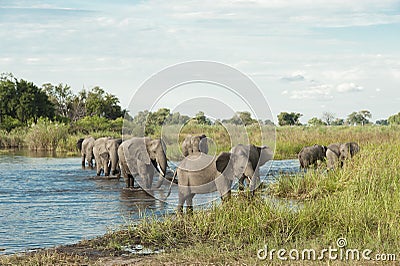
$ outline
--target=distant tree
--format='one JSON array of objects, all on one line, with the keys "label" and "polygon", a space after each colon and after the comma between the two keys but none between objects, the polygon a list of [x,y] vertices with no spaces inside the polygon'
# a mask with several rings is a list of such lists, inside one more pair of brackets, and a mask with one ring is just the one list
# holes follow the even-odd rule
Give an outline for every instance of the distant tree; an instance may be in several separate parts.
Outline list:
[{"label": "distant tree", "polygon": [[20,81],[15,80],[16,85],[16,89],[13,100],[11,105],[15,107],[15,118],[22,122],[26,124],[32,119],[36,124],[40,116],[41,117],[53,119],[55,114],[54,105],[50,101],[46,93],[31,82],[26,81],[21,79]]},{"label": "distant tree", "polygon": [[372,117],[371,113],[367,110],[361,110],[363,111],[355,112],[354,112],[348,115],[348,117],[346,121],[349,125],[365,125],[370,123],[371,122],[367,119]]},{"label": "distant tree", "polygon": [[344,125],[345,121],[343,120],[345,119],[337,118],[331,122],[332,127],[333,126],[337,126]]},{"label": "distant tree", "polygon": [[301,125],[299,118],[304,115],[298,113],[290,112],[292,113],[282,112],[277,116],[278,118],[278,124],[281,126],[291,125],[289,126],[297,125]]},{"label": "distant tree", "polygon": [[388,123],[391,125],[399,125],[400,123],[400,112],[398,113],[393,115],[388,118]]},{"label": "distant tree", "polygon": [[42,89],[44,90],[55,107],[55,112],[56,116],[64,117],[68,117],[70,112],[71,112],[71,108],[73,99],[73,94],[71,89],[70,86],[61,83],[55,86],[50,83],[47,83],[42,85]]},{"label": "distant tree", "polygon": [[115,96],[111,94],[105,92],[102,88],[98,87],[94,87],[91,91],[88,92],[86,100],[86,114],[92,116],[94,115],[111,119],[115,119],[119,117],[123,117],[123,114],[121,108],[118,104],[120,100]]},{"label": "distant tree", "polygon": [[256,121],[258,120],[256,120],[251,117],[251,113],[247,111],[240,111],[242,112],[237,112],[238,115],[240,119],[245,126],[250,125],[258,122]]},{"label": "distant tree", "polygon": [[68,107],[70,111],[69,110],[68,116],[71,122],[75,122],[85,117],[86,115],[86,104],[87,94],[85,90],[84,89],[77,94],[79,95],[73,95]]},{"label": "distant tree", "polygon": [[379,121],[378,119],[375,123],[376,125],[380,125],[384,126],[389,125],[389,123],[387,119],[380,119]]},{"label": "distant tree", "polygon": [[183,124],[187,122],[190,118],[190,117],[185,115],[181,115],[179,112],[175,112],[175,113],[169,115],[169,116],[166,121],[167,124]]},{"label": "distant tree", "polygon": [[314,117],[312,118],[308,121],[308,125],[313,126],[321,126],[328,125],[325,122],[320,119],[316,118],[318,117]]},{"label": "distant tree", "polygon": [[267,119],[264,121],[264,125],[270,125],[274,126],[275,125],[273,121],[269,119]]},{"label": "distant tree", "polygon": [[211,120],[206,117],[204,113],[205,112],[199,111],[196,115],[194,119],[198,124],[206,125],[210,125],[212,124]]},{"label": "distant tree", "polygon": [[227,123],[237,125],[245,125],[245,126],[253,124],[258,122],[257,120],[252,118],[251,115],[251,113],[247,111],[238,111],[232,118],[228,119],[222,120],[223,123]]},{"label": "distant tree", "polygon": [[323,112],[321,119],[327,124],[325,125],[331,125],[335,118],[335,115],[333,113],[329,112]]}]

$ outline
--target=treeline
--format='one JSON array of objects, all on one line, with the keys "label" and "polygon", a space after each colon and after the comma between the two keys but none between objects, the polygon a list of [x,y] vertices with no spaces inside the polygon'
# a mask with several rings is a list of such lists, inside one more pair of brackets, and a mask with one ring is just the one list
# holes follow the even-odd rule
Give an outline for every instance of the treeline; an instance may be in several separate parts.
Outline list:
[{"label": "treeline", "polygon": [[[204,112],[200,111],[192,118],[179,112],[171,113],[169,109],[163,108],[153,112],[145,110],[131,117],[126,110],[122,109],[118,98],[99,87],[94,87],[89,90],[84,89],[75,94],[69,86],[62,83],[55,85],[48,83],[44,84],[40,87],[28,81],[14,77],[11,73],[2,73],[0,77],[0,129],[9,132],[16,128],[28,128],[32,125],[37,124],[40,117],[47,121],[60,123],[68,126],[68,132],[72,134],[97,132],[104,131],[121,132],[125,116],[129,122],[128,133],[142,135],[155,135],[159,132],[162,125],[194,123],[201,125],[226,124],[243,125],[247,126],[257,123],[263,125],[275,125],[271,120],[257,120],[251,117],[251,113],[246,111],[238,112],[230,119],[212,121],[205,116]],[[372,116],[370,111],[362,110],[348,115],[346,119],[338,118],[332,113],[324,112],[321,117],[313,117],[306,123],[310,126],[318,126],[361,125],[374,124],[370,120]],[[279,126],[289,126],[302,125],[299,120],[304,114],[293,112],[281,112],[277,117]],[[385,119],[376,121],[375,124],[379,125],[400,124],[400,112]]]},{"label": "treeline", "polygon": [[[340,118],[335,117],[335,114],[328,112],[324,112],[320,118],[314,117],[309,120],[306,125],[311,126],[339,126],[346,125],[350,126],[365,125],[370,125],[375,124],[369,120],[372,116],[371,112],[367,110],[362,110],[357,112],[353,112],[348,115],[346,119]],[[290,113],[286,112],[282,112],[277,116],[278,120],[278,124],[281,126],[298,126],[302,125],[299,120],[304,114],[292,112]],[[375,123],[377,125],[400,125],[400,112],[397,114],[395,114],[386,119],[377,120]]]},{"label": "treeline", "polygon": [[19,78],[19,80],[9,73],[3,73],[0,77],[0,129],[10,132],[13,128],[25,127],[38,122],[39,118],[49,119],[50,121],[59,122],[72,125],[72,128],[80,128],[78,121],[90,117],[104,118],[106,120],[113,120],[124,117],[126,111],[122,109],[116,96],[106,92],[101,87],[95,87],[88,91],[84,89],[75,95],[69,85],[61,83],[57,85],[47,83],[39,87],[31,82]]}]

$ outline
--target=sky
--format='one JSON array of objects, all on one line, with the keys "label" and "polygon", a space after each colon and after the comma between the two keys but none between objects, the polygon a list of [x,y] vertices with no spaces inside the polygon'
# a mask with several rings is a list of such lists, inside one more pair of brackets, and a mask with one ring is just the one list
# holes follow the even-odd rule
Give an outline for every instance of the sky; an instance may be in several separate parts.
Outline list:
[{"label": "sky", "polygon": [[[400,0],[356,0],[352,1],[332,0],[286,0],[180,1],[130,1],[126,0],[106,1],[84,1],[0,0],[0,72],[11,72],[18,78],[32,81],[39,86],[48,82],[55,84],[63,83],[71,86],[74,92],[99,86],[118,97],[124,109],[131,105],[135,93],[144,82],[165,68],[184,62],[202,60],[221,63],[234,68],[246,75],[258,86],[268,104],[259,118],[271,118],[277,120],[276,116],[282,111],[303,113],[301,122],[306,123],[311,117],[321,117],[323,112],[333,113],[336,117],[345,118],[353,111],[368,110],[372,113],[372,121],[386,118],[400,111]],[[244,111],[247,107],[239,97],[223,94],[216,84],[186,84],[160,101],[165,107],[192,115],[197,109],[196,97],[210,97],[210,105],[199,105],[207,115],[225,118],[236,111]]]}]

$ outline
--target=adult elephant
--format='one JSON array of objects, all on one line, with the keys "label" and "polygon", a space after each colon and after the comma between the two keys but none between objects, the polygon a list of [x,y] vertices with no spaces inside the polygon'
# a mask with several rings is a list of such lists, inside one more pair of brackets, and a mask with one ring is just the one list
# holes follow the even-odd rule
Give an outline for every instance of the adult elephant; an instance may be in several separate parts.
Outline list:
[{"label": "adult elephant", "polygon": [[256,146],[252,144],[248,145],[239,144],[231,149],[230,153],[239,155],[241,154],[248,157],[248,162],[246,166],[244,174],[239,178],[239,190],[243,190],[245,186],[245,180],[251,191],[254,191],[260,183],[260,179],[259,168],[265,164],[265,163],[273,158],[273,153],[268,146]]},{"label": "adult elephant", "polygon": [[185,157],[194,153],[197,153],[202,152],[206,154],[208,153],[208,143],[207,138],[205,134],[201,134],[203,135],[192,136],[194,135],[187,135],[182,144],[182,152]]},{"label": "adult elephant", "polygon": [[183,159],[179,165],[176,173],[178,177],[178,190],[179,194],[178,211],[182,212],[184,203],[186,202],[187,210],[190,211],[193,209],[193,197],[197,194],[203,194],[218,191],[224,201],[230,197],[232,182],[237,178],[245,177],[251,180],[258,174],[258,170],[255,171],[249,157],[250,149],[243,145],[238,145],[232,149],[232,152],[222,152],[217,157],[208,155],[203,153],[198,153],[190,155]]},{"label": "adult elephant", "polygon": [[82,168],[83,167],[85,167],[85,158],[88,163],[89,167],[93,168],[93,161],[94,159],[93,148],[95,140],[94,138],[90,136],[90,137],[78,139],[77,146],[81,153]]},{"label": "adult elephant", "polygon": [[114,175],[118,174],[117,168],[119,159],[118,154],[118,148],[122,141],[122,139],[115,139],[108,137],[103,137],[98,139],[94,142],[93,153],[95,157],[96,164],[97,176],[100,176],[101,172],[104,171],[105,176],[109,176],[111,170],[111,174]]},{"label": "adult elephant", "polygon": [[338,143],[330,144],[327,148],[326,154],[327,160],[327,165],[328,169],[334,169],[338,166],[343,167],[344,161],[351,158],[357,153],[358,153],[360,149],[358,144],[355,142],[349,142],[345,143]]},{"label": "adult elephant", "polygon": [[326,158],[327,147],[322,145],[314,144],[316,145],[303,147],[301,151],[299,152],[298,157],[300,164],[300,168],[304,169],[309,167],[312,166],[316,167],[317,165],[318,160],[322,161]]},{"label": "adult elephant", "polygon": [[160,139],[152,139],[148,137],[135,137],[123,142],[118,149],[118,154],[121,162],[119,162],[121,171],[126,183],[126,187],[129,188],[134,187],[134,177],[139,176],[139,184],[145,189],[151,189],[154,175],[155,168],[160,174],[159,182],[162,182],[165,176],[167,168],[166,148],[164,142]]}]

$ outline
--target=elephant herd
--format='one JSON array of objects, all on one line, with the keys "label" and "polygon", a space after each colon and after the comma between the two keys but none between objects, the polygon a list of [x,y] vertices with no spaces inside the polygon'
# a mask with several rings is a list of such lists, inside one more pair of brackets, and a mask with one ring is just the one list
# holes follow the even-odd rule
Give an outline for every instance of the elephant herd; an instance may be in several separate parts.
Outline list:
[{"label": "elephant herd", "polygon": [[[172,178],[167,180],[172,184],[177,176],[178,190],[178,210],[182,212],[185,202],[189,211],[193,205],[192,201],[195,194],[203,194],[218,191],[223,199],[229,198],[232,184],[234,180],[239,179],[239,190],[247,186],[254,192],[260,182],[259,168],[274,157],[270,147],[238,144],[228,152],[222,152],[217,156],[208,155],[208,143],[206,135],[201,135],[189,135],[182,141],[181,150],[184,158],[179,164]],[[83,168],[87,163],[90,168],[96,167],[96,173],[99,177],[103,171],[105,176],[115,175],[118,179],[122,175],[128,188],[135,188],[135,180],[144,190],[151,190],[153,186],[153,178],[156,170],[159,174],[159,179],[155,187],[159,188],[166,179],[167,167],[166,145],[162,139],[154,139],[147,137],[134,137],[125,141],[108,137],[97,138],[88,137],[77,141],[77,146],[81,153],[81,161]],[[345,143],[336,143],[325,146],[317,144],[305,147],[299,152],[298,157],[300,164],[300,168],[304,169],[312,166],[316,167],[318,162],[326,159],[328,169],[334,169],[338,167],[343,167],[344,162],[359,152],[359,145],[353,141]]]},{"label": "elephant herd", "polygon": [[298,157],[300,163],[300,167],[303,169],[307,168],[311,166],[317,166],[318,161],[322,161],[326,159],[328,169],[332,170],[338,167],[342,167],[345,161],[352,158],[360,150],[359,145],[355,142],[349,142],[345,143],[334,143],[327,146],[320,145],[316,144],[312,146],[303,147],[303,149],[299,152]]},{"label": "elephant herd", "polygon": [[[228,152],[222,152],[217,156],[208,155],[208,146],[207,137],[203,134],[195,136],[187,135],[181,146],[182,153],[185,157],[179,164],[171,181],[171,185],[178,176],[178,210],[182,212],[185,201],[188,209],[192,209],[192,200],[195,194],[203,194],[218,191],[223,199],[229,197],[232,183],[235,179],[239,179],[239,188],[243,189],[247,184],[252,192],[260,184],[259,167],[273,158],[273,152],[269,147],[265,146],[246,145],[240,144],[234,147]],[[116,175],[119,179],[123,175],[127,188],[134,188],[135,179],[143,189],[148,190],[152,189],[154,175],[157,170],[160,175],[159,182],[154,186],[158,189],[166,178],[167,168],[166,145],[162,139],[152,139],[148,137],[134,137],[124,141],[107,137],[96,139],[88,137],[77,141],[77,147],[81,152],[82,164],[84,168],[87,160],[89,167],[94,167],[93,160],[95,161],[96,173],[99,177],[103,171],[105,176]]]}]

